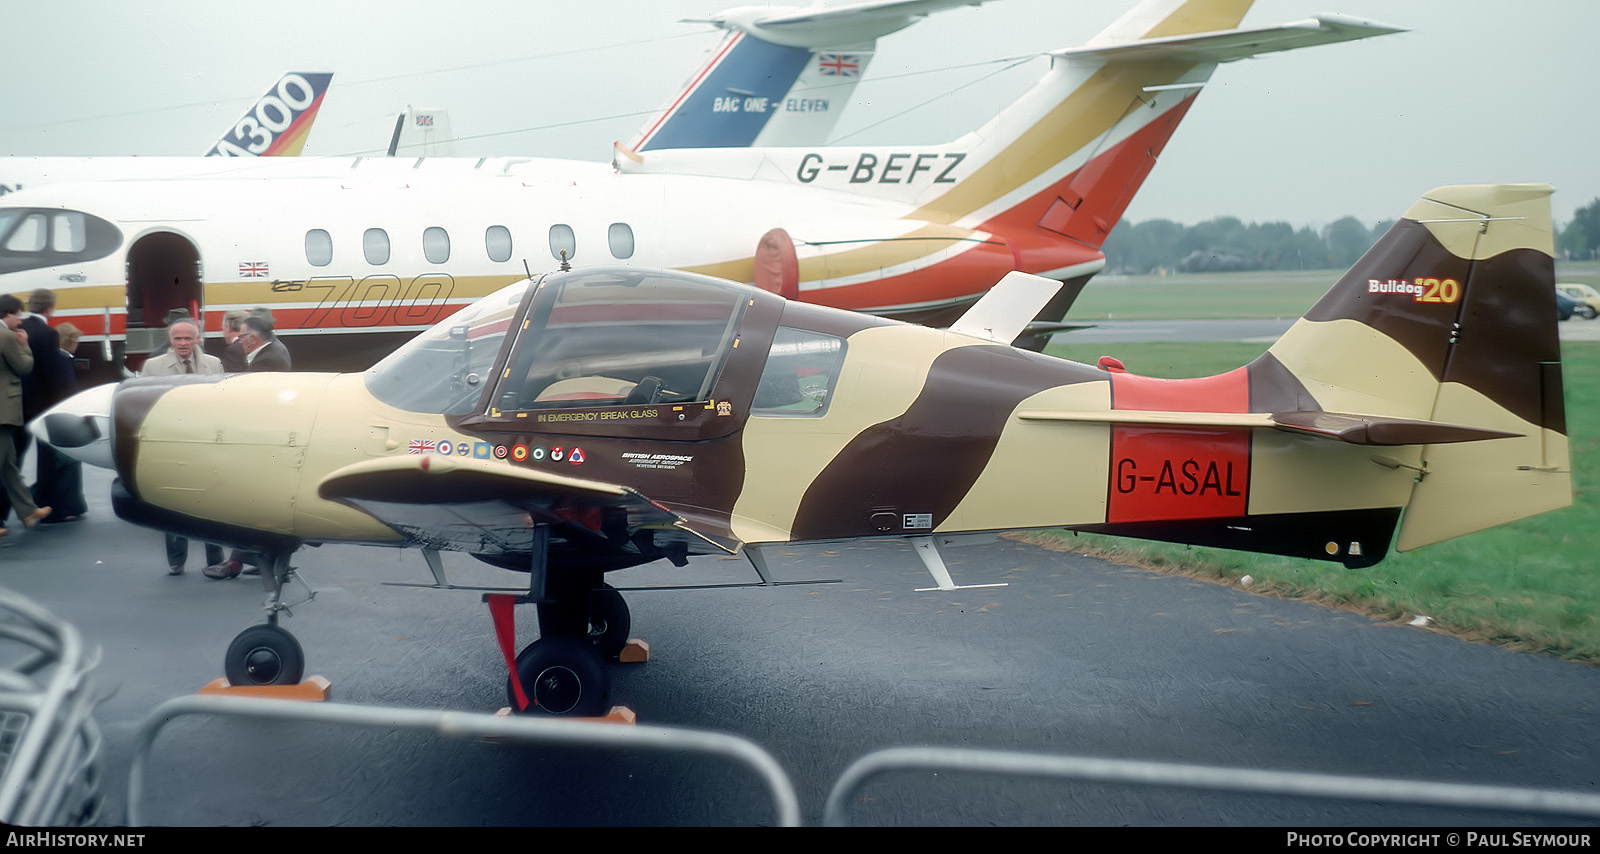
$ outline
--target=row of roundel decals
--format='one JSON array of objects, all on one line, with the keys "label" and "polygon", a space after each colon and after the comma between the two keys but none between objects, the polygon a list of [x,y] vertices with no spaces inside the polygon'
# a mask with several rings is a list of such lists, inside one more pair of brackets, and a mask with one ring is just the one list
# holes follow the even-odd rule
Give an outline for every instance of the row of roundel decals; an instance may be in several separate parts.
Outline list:
[{"label": "row of roundel decals", "polygon": [[566,462],[573,465],[580,465],[585,462],[585,454],[581,448],[543,447],[520,444],[508,445],[483,442],[456,442],[418,439],[408,442],[408,454],[437,454],[443,456],[456,456],[480,459],[510,459],[515,462],[536,461]]}]

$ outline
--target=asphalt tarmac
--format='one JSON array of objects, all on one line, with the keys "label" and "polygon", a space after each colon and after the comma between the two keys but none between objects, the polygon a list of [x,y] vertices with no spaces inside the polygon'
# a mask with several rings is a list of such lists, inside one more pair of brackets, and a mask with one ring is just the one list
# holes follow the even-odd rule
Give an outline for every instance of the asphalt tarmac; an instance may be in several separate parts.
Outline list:
[{"label": "asphalt tarmac", "polygon": [[[651,642],[652,661],[616,667],[612,700],[635,709],[639,722],[737,733],[769,750],[796,785],[805,824],[819,824],[828,790],[852,760],[882,747],[926,745],[1600,792],[1600,669],[1458,640],[1433,632],[1001,539],[947,553],[958,583],[1007,582],[1005,587],[936,593],[906,544],[893,541],[781,549],[772,561],[786,579],[841,578],[839,585],[629,592],[635,635]],[[169,726],[156,743],[143,816],[150,824],[272,826],[710,825],[771,823],[773,811],[754,775],[721,759],[541,746],[324,724],[186,717]],[[114,519],[108,505],[109,472],[87,473],[92,511],[85,521],[27,531],[14,524],[0,551],[2,582],[69,620],[104,651],[96,676],[106,696],[96,715],[104,731],[109,819],[123,817],[135,734],[157,703],[194,692],[221,673],[223,650],[236,632],[260,621],[260,582],[201,577],[197,543],[186,576],[167,577],[160,534]],[[477,593],[385,586],[428,578],[418,553],[354,547],[303,549],[295,562],[320,595],[283,621],[307,650],[308,672],[327,676],[339,704],[488,713],[506,705],[504,669]],[[925,771],[892,773],[871,783],[848,808],[850,822],[869,825],[1213,825],[1232,826],[1549,825],[1559,819],[1348,802],[1325,802]],[[614,573],[618,587],[754,580],[744,560],[712,558]],[[517,584],[522,577],[447,554],[446,565],[459,584]]]}]

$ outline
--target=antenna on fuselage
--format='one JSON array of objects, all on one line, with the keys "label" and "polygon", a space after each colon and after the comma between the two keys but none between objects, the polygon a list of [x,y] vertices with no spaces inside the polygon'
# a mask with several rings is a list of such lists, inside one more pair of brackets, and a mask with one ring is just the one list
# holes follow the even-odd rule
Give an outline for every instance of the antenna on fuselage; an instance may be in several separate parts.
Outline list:
[{"label": "antenna on fuselage", "polygon": [[393,131],[390,143],[387,150],[387,156],[394,157],[396,154],[399,142],[402,134],[407,113],[403,112],[397,116],[396,124]]}]

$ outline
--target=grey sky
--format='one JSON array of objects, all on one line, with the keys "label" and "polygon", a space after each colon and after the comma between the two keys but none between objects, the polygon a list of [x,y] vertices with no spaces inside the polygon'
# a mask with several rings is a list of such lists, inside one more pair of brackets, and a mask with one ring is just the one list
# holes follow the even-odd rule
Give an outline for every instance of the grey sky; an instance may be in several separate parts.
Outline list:
[{"label": "grey sky", "polygon": [[[588,3],[385,0],[248,4],[1,0],[8,70],[0,155],[199,154],[284,71],[333,71],[337,75],[305,154],[369,153],[385,146],[395,113],[406,104],[449,108],[461,153],[534,155],[606,161],[612,140],[625,140],[681,84],[719,39],[708,27],[676,22],[736,5],[736,0],[610,0]],[[1553,182],[1558,221],[1600,194],[1593,92],[1600,4],[1583,0],[1258,0],[1244,24],[1265,26],[1330,11],[1410,28],[1410,33],[1233,63],[1219,69],[1127,214],[1133,220],[1163,217],[1191,223],[1219,215],[1317,225],[1350,213],[1370,222],[1396,216],[1421,192],[1439,184],[1526,181]],[[972,129],[1039,76],[1041,59],[1007,70],[998,60],[1082,43],[1131,5],[1133,0],[994,0],[982,7],[943,12],[885,39],[837,133],[845,144],[940,142]]]}]

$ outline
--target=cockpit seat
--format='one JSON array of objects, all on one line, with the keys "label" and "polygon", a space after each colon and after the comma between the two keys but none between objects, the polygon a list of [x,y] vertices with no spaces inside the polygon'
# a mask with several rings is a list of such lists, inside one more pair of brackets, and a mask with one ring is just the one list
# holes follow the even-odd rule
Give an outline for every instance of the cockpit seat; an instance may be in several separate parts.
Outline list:
[{"label": "cockpit seat", "polygon": [[546,387],[536,398],[536,402],[583,400],[624,400],[636,386],[635,382],[602,376],[584,376],[559,380]]}]

